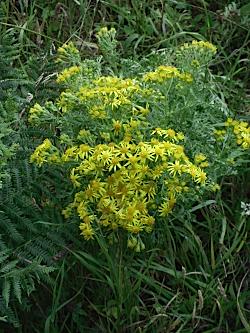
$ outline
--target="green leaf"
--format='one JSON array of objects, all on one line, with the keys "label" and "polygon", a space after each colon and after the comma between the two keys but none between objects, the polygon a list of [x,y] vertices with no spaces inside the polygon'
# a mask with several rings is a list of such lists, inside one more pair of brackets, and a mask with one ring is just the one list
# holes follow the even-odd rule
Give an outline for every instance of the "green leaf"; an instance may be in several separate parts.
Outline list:
[{"label": "green leaf", "polygon": [[21,305],[21,280],[19,276],[17,275],[13,277],[13,282],[14,294],[18,300]]},{"label": "green leaf", "polygon": [[246,16],[250,15],[250,3],[249,3],[245,5],[240,8],[240,14],[242,15],[246,15]]},{"label": "green leaf", "polygon": [[214,204],[217,202],[214,200],[208,200],[202,203],[197,205],[188,211],[190,212],[190,213],[198,210],[204,207],[208,206],[212,204]]},{"label": "green leaf", "polygon": [[3,285],[2,295],[4,300],[5,300],[6,304],[7,308],[8,307],[10,296],[10,285],[11,287],[10,281],[9,279],[5,279]]}]

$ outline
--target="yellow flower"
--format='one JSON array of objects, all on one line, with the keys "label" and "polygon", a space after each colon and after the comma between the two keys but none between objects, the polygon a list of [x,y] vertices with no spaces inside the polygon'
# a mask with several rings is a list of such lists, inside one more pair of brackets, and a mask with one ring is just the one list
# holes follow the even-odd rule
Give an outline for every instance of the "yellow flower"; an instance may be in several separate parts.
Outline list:
[{"label": "yellow flower", "polygon": [[105,183],[100,181],[99,179],[95,179],[91,181],[90,184],[89,184],[87,189],[91,189],[92,191],[92,195],[95,197],[100,197],[104,195],[106,191],[105,188]]},{"label": "yellow flower", "polygon": [[184,140],[185,138],[184,134],[182,132],[178,132],[176,136],[177,140],[180,141]]},{"label": "yellow flower", "polygon": [[126,229],[131,233],[133,234],[137,234],[143,230],[144,226],[142,225],[140,220],[134,219],[126,225]]},{"label": "yellow flower", "polygon": [[230,116],[224,124],[226,126],[232,126],[234,122],[234,121]]},{"label": "yellow flower", "polygon": [[196,59],[194,59],[193,61],[192,59],[191,65],[195,67],[199,67],[200,66],[200,62]]},{"label": "yellow flower", "polygon": [[101,132],[100,134],[101,138],[105,140],[107,142],[109,142],[111,140],[110,133],[105,132]]},{"label": "yellow flower", "polygon": [[197,49],[210,51],[211,52],[215,54],[217,52],[217,48],[212,44],[208,42],[192,40],[192,44],[185,43],[183,46],[183,48],[192,48],[192,47]]},{"label": "yellow flower", "polygon": [[63,62],[69,58],[79,59],[79,52],[72,42],[67,43],[69,44],[64,44],[60,47],[58,48],[57,53],[58,55],[57,62]]},{"label": "yellow flower", "polygon": [[164,146],[163,146],[159,144],[160,145],[158,145],[155,147],[153,153],[154,151],[155,157],[155,161],[157,161],[160,156],[163,161],[164,159],[165,154],[165,150]]},{"label": "yellow flower", "polygon": [[124,212],[124,219],[129,222],[133,221],[134,217],[138,215],[139,212],[136,206],[137,205],[134,205],[127,207],[125,211]]},{"label": "yellow flower", "polygon": [[32,122],[38,119],[41,115],[45,113],[45,109],[37,103],[29,110],[29,116],[28,121],[31,122]]},{"label": "yellow flower", "polygon": [[172,210],[176,201],[177,200],[173,197],[170,199],[165,199],[167,200],[163,203],[161,205],[158,210],[160,214],[160,216],[165,217],[169,215],[169,214]]},{"label": "yellow flower", "polygon": [[146,194],[149,200],[154,198],[156,194],[156,185],[154,181],[152,181],[146,182],[146,180],[143,184],[142,189]]},{"label": "yellow flower", "polygon": [[139,159],[143,162],[147,160],[153,160],[153,157],[154,151],[151,146],[146,145],[142,147],[141,147],[140,151],[138,153]]},{"label": "yellow flower", "polygon": [[83,129],[81,130],[80,130],[78,135],[77,138],[78,139],[83,139],[88,138],[91,134],[91,132],[89,130]]},{"label": "yellow flower", "polygon": [[138,241],[135,237],[131,236],[133,237],[129,237],[127,243],[128,248],[132,249],[135,248],[138,242]]},{"label": "yellow flower", "polygon": [[73,53],[78,54],[78,50],[77,50],[72,42],[67,43],[69,44],[64,43],[66,44],[63,44],[63,46],[59,47],[57,51],[60,54],[64,54],[68,52],[69,52]]},{"label": "yellow flower", "polygon": [[[44,163],[60,163],[70,168],[69,175],[74,187],[80,187],[81,191],[75,194],[72,203],[65,208],[63,214],[68,217],[74,214],[80,221],[80,231],[86,240],[93,239],[96,232],[105,227],[111,232],[117,228],[122,229],[128,234],[128,246],[138,252],[145,248],[140,238],[140,233],[153,231],[155,221],[159,222],[172,211],[178,198],[184,196],[186,192],[206,184],[206,173],[201,169],[209,164],[203,154],[196,154],[194,165],[185,154],[184,146],[177,143],[185,138],[182,132],[177,132],[172,128],[152,128],[150,121],[153,115],[146,116],[151,112],[148,102],[153,105],[163,105],[166,101],[166,81],[170,90],[179,83],[185,90],[185,84],[191,83],[193,79],[192,75],[173,66],[159,66],[153,71],[145,74],[142,79],[136,80],[114,76],[98,76],[98,67],[93,67],[92,76],[85,76],[85,61],[82,65],[69,67],[60,73],[57,82],[68,82],[72,78],[73,86],[63,92],[57,100],[55,112],[56,117],[69,123],[62,126],[61,141],[61,154],[47,139],[34,152],[31,159],[40,165]],[[230,138],[235,137],[241,148],[249,146],[249,132],[246,122],[229,121]],[[201,55],[206,59],[204,51],[212,50],[211,46],[205,42],[193,42],[190,54]],[[70,56],[75,52],[72,47],[64,46],[59,51],[61,59],[74,59]],[[54,109],[37,105],[31,113],[35,117]],[[97,36],[109,39],[114,31],[103,28]],[[91,130],[81,129],[81,119]],[[75,113],[76,119],[74,124],[70,122]],[[83,75],[81,88],[80,79]],[[75,64],[79,63],[76,58]]]},{"label": "yellow flower", "polygon": [[121,141],[118,147],[118,154],[121,155],[122,159],[123,158],[127,157],[130,152],[130,144],[126,142],[122,141]]},{"label": "yellow flower", "polygon": [[81,68],[78,66],[72,66],[72,67],[64,69],[58,76],[57,80],[55,81],[58,83],[63,83],[67,81],[72,77],[81,72]]},{"label": "yellow flower", "polygon": [[99,155],[97,159],[97,160],[101,162],[105,165],[110,164],[112,160],[113,156],[113,154],[111,150],[109,149],[102,151]]},{"label": "yellow flower", "polygon": [[92,220],[93,221],[95,217],[94,215],[85,215],[87,216],[83,217],[83,222],[88,225],[91,224]]},{"label": "yellow flower", "polygon": [[109,167],[109,171],[115,170],[113,171],[116,171],[119,167],[119,170],[122,166],[120,162],[122,161],[122,159],[118,157],[113,157],[110,162]]},{"label": "yellow flower", "polygon": [[78,157],[80,157],[82,159],[86,158],[90,155],[89,154],[93,152],[93,147],[92,149],[89,145],[85,144],[81,144],[78,149],[77,153]]},{"label": "yellow flower", "polygon": [[52,144],[50,140],[49,139],[45,139],[42,144],[38,146],[30,157],[30,161],[31,163],[33,162],[37,164],[39,166],[41,166],[43,163],[48,162],[48,159],[50,155],[50,151],[52,147]]},{"label": "yellow flower", "polygon": [[84,216],[88,216],[88,212],[87,207],[84,202],[80,202],[77,206],[77,212],[80,218],[83,219],[86,217]]},{"label": "yellow flower", "polygon": [[155,223],[155,218],[153,216],[147,215],[148,216],[144,216],[143,220],[144,224],[148,227],[146,228],[151,228],[151,230],[152,232],[152,228]]},{"label": "yellow flower", "polygon": [[68,205],[63,211],[62,209],[62,213],[66,219],[70,217],[72,214],[72,207],[73,209],[72,205]]},{"label": "yellow flower", "polygon": [[112,119],[113,125],[113,127],[115,134],[119,134],[119,133],[121,130],[123,126],[123,124],[118,120],[114,121],[116,120]]},{"label": "yellow flower", "polygon": [[136,155],[129,154],[128,158],[127,159],[127,163],[124,165],[126,166],[130,165],[135,166],[138,161],[139,161],[139,157]]},{"label": "yellow flower", "polygon": [[77,146],[73,146],[73,147],[68,148],[64,153],[61,158],[63,162],[66,162],[71,160],[75,160],[77,158],[77,154],[78,150]]},{"label": "yellow flower", "polygon": [[224,125],[229,128],[230,127],[232,127],[234,133],[236,138],[236,143],[244,149],[249,149],[250,147],[250,128],[247,122],[235,120],[231,119],[233,118],[228,118]]},{"label": "yellow flower", "polygon": [[160,136],[163,136],[164,132],[164,130],[163,129],[158,127],[159,128],[155,128],[151,133],[152,135],[156,134]]},{"label": "yellow flower", "polygon": [[181,73],[176,67],[170,66],[160,66],[153,72],[149,72],[144,75],[142,79],[144,81],[149,81],[161,83],[168,79],[175,78],[177,78],[187,82],[192,82],[193,79],[192,78],[191,74],[187,73]]},{"label": "yellow flower", "polygon": [[194,159],[196,164],[199,164],[205,161],[206,160],[206,156],[204,154],[200,153],[198,154],[196,154]]},{"label": "yellow flower", "polygon": [[79,182],[80,176],[76,174],[75,173],[76,169],[74,167],[71,171],[70,178],[72,182],[75,187],[78,187],[82,184]]},{"label": "yellow flower", "polygon": [[161,177],[164,171],[164,167],[161,165],[156,166],[153,170],[152,168],[151,173],[153,179],[156,179]]},{"label": "yellow flower", "polygon": [[177,159],[174,163],[168,163],[167,171],[168,170],[170,174],[171,175],[174,177],[175,177],[177,173],[178,174],[180,175],[182,173],[182,169],[183,167]]},{"label": "yellow flower", "polygon": [[131,129],[135,129],[136,128],[140,125],[140,121],[139,120],[135,120],[131,119],[128,124]]},{"label": "yellow flower", "polygon": [[182,80],[183,81],[187,82],[188,83],[192,83],[193,79],[192,75],[189,73],[180,73],[178,76],[178,78]]},{"label": "yellow flower", "polygon": [[116,31],[116,29],[112,27],[109,31],[107,27],[103,27],[98,31],[97,36],[97,37],[101,38],[115,35]]},{"label": "yellow flower", "polygon": [[149,114],[150,110],[149,111],[149,107],[147,104],[146,108],[142,107],[137,105],[137,106],[132,108],[133,114],[133,115],[137,115],[138,114],[144,117]]},{"label": "yellow flower", "polygon": [[220,185],[216,183],[212,183],[210,186],[211,191],[215,192],[220,190]]},{"label": "yellow flower", "polygon": [[106,35],[108,32],[108,28],[107,27],[103,27],[98,31],[97,35],[100,36]]},{"label": "yellow flower", "polygon": [[198,165],[202,168],[205,168],[209,166],[209,164],[206,160],[205,162],[200,163],[200,165]]},{"label": "yellow flower", "polygon": [[90,115],[93,119],[105,119],[107,118],[107,114],[105,110],[105,106],[101,107],[97,106],[92,108],[88,111]]},{"label": "yellow flower", "polygon": [[194,177],[194,181],[201,184],[205,184],[207,177],[205,172],[199,168],[197,168],[196,173]]},{"label": "yellow flower", "polygon": [[135,206],[138,211],[142,214],[146,214],[147,212],[147,203],[145,198],[143,199],[142,199],[139,201],[140,200],[136,201],[136,202]]},{"label": "yellow flower", "polygon": [[81,223],[79,227],[81,231],[81,235],[83,235],[85,240],[89,240],[94,238],[94,234],[95,234],[93,229],[91,225],[90,224],[82,223]]}]

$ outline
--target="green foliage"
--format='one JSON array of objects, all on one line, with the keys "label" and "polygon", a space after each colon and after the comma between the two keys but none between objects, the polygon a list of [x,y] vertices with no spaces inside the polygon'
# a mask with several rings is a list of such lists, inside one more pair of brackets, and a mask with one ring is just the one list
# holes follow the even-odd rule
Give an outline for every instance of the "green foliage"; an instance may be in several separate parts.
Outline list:
[{"label": "green foliage", "polygon": [[16,69],[13,65],[17,61],[19,54],[19,47],[11,31],[0,36],[0,78],[1,76],[0,85],[0,157],[0,183],[6,175],[4,168],[8,160],[13,154],[17,146],[14,138],[15,126],[17,126],[18,114],[21,110],[19,105],[24,104],[24,100],[21,96],[21,91],[25,89],[27,82],[24,74],[20,69]]},{"label": "green foliage", "polygon": [[[50,84],[51,77],[53,76],[45,62],[39,61],[40,73],[34,68],[38,64],[31,60],[33,65],[29,69],[29,80],[27,80],[27,73],[17,65],[20,59],[19,45],[13,35],[13,31],[9,31],[1,36],[0,51],[0,70],[1,74],[0,91],[0,127],[1,131],[0,144],[0,178],[1,182],[0,197],[0,215],[1,219],[0,232],[0,277],[1,299],[0,313],[1,321],[12,323],[16,327],[20,326],[19,313],[21,308],[27,310],[29,306],[28,296],[37,289],[37,284],[52,285],[50,275],[56,268],[57,255],[67,242],[63,232],[59,231],[54,234],[50,234],[52,224],[56,230],[60,229],[60,220],[55,211],[51,207],[46,216],[44,209],[42,213],[39,204],[43,207],[47,205],[43,201],[41,184],[46,181],[46,177],[38,179],[38,174],[35,169],[30,167],[26,157],[30,155],[31,141],[35,143],[34,132],[28,131],[25,122],[26,108],[34,96],[40,100],[56,93]],[[46,84],[46,89],[42,92],[36,90]],[[33,187],[33,179],[37,179],[37,186]],[[36,130],[35,135],[42,135]]]},{"label": "green foliage", "polygon": [[[21,308],[19,304],[24,304],[29,301],[28,296],[38,288],[39,283],[43,289],[54,284],[50,274],[57,269],[60,261],[62,249],[66,247],[73,242],[77,245],[78,241],[77,228],[72,224],[66,227],[58,210],[60,211],[58,200],[54,201],[55,197],[59,198],[61,192],[65,193],[65,183],[55,183],[55,187],[51,182],[49,189],[44,191],[47,181],[47,177],[53,177],[47,173],[38,173],[36,169],[30,166],[26,159],[22,159],[22,152],[17,155],[18,163],[13,164],[9,164],[8,172],[10,176],[8,182],[5,178],[1,192],[0,203],[0,211],[1,221],[0,232],[1,236],[0,241],[1,258],[0,269],[0,284],[2,292],[2,300],[3,304],[1,316],[6,316],[6,321],[21,325],[19,317]],[[14,309],[19,313],[13,318],[13,313],[3,309]],[[52,171],[54,180],[61,175]]]},{"label": "green foliage", "polygon": [[[247,259],[240,260],[240,253],[250,253],[246,246],[247,229],[246,218],[237,211],[236,215],[227,208],[218,194],[206,197],[195,196],[196,206],[191,198],[183,199],[164,224],[158,224],[154,233],[144,237],[147,251],[139,255],[130,254],[125,234],[113,231],[109,236],[104,232],[100,232],[95,235],[98,247],[93,244],[83,246],[88,249],[71,250],[70,269],[66,272],[64,264],[61,268],[53,299],[52,314],[48,316],[45,326],[46,331],[59,331],[59,321],[69,303],[74,298],[72,314],[64,321],[65,329],[86,331],[93,327],[104,332],[130,331],[157,332],[167,329],[182,332],[193,330],[208,332],[215,329],[229,331],[233,326],[228,324],[236,311],[239,315],[234,323],[233,330],[240,330],[246,322],[247,312],[244,308],[248,293],[243,293],[239,301],[237,279],[244,279],[244,271]],[[237,137],[229,129],[223,140],[223,145],[217,144],[213,134],[214,130],[228,126],[233,120],[224,123],[230,111],[216,93],[214,79],[207,67],[206,52],[191,49],[201,45],[207,45],[212,48],[211,44],[193,44],[172,52],[154,54],[141,62],[131,62],[138,74],[136,83],[144,78],[146,88],[155,89],[146,100],[139,96],[142,109],[146,102],[148,108],[154,112],[146,114],[152,127],[160,126],[158,133],[171,126],[185,133],[188,154],[195,158],[196,154],[205,151],[211,166],[206,172],[215,180],[233,173],[244,164],[242,157],[247,156]],[[66,56],[69,51],[70,67],[63,70],[58,77],[58,82],[65,84],[66,89],[55,103],[48,103],[44,106],[36,105],[30,110],[30,121],[36,123],[46,131],[50,127],[54,133],[59,129],[60,136],[53,136],[54,147],[47,139],[37,149],[31,158],[42,165],[45,161],[50,164],[49,171],[55,161],[58,168],[62,160],[70,164],[63,167],[64,173],[70,173],[70,168],[78,166],[74,157],[77,153],[78,143],[90,148],[99,143],[119,142],[125,134],[142,141],[148,130],[144,125],[140,138],[140,126],[133,135],[129,126],[130,115],[129,108],[122,112],[124,105],[118,105],[113,113],[107,106],[104,121],[101,114],[95,114],[90,110],[101,100],[99,107],[114,102],[113,98],[105,100],[105,90],[94,99],[94,104],[86,98],[83,103],[79,99],[86,91],[90,93],[102,88],[97,82],[112,82],[109,88],[118,89],[114,84],[130,81],[121,78],[101,76],[100,63],[86,61],[72,61],[71,55],[76,53],[72,44],[59,51]],[[67,284],[70,274],[88,275],[90,283],[77,288],[77,284],[62,294],[63,285]],[[179,75],[183,80],[180,100],[178,86],[173,75]],[[126,67],[127,61],[123,59],[119,63],[121,75],[129,72]],[[164,93],[168,97],[164,101],[152,99],[152,95],[157,97],[157,93]],[[160,68],[161,63],[178,64],[179,74],[174,67]],[[233,126],[242,126],[247,129],[247,124],[234,121]],[[229,159],[234,155],[235,165],[230,166]],[[184,82],[190,79],[187,72],[193,77],[193,82]],[[72,182],[78,187],[77,180],[71,177]],[[99,285],[106,286],[96,293]],[[85,296],[84,301],[79,297],[82,292]],[[133,105],[137,105],[138,100],[133,99]],[[109,136],[100,136],[105,131]],[[77,96],[80,87],[82,95]],[[196,66],[190,67],[193,60]],[[71,221],[77,223],[74,216]],[[57,108],[61,105],[63,112]],[[88,303],[88,311],[84,310]],[[235,236],[235,227],[238,231]]]},{"label": "green foliage", "polygon": [[[188,201],[190,206],[198,197],[196,191],[200,187],[201,192],[207,187],[213,189],[219,177],[228,175],[236,171],[241,164],[249,146],[249,128],[247,123],[228,120],[224,126],[233,127],[233,133],[216,130],[217,126],[223,126],[229,111],[214,89],[214,79],[207,67],[217,48],[210,43],[194,41],[174,49],[167,63],[164,52],[159,55],[158,60],[163,64],[152,71],[142,72],[136,77],[122,78],[124,68],[120,69],[119,76],[101,76],[100,62],[80,61],[79,54],[72,43],[59,48],[59,62],[69,60],[69,65],[75,65],[65,69],[58,75],[57,82],[64,84],[66,88],[55,102],[48,102],[43,106],[36,104],[30,110],[29,121],[40,126],[59,129],[60,137],[54,137],[54,144],[46,138],[31,156],[31,160],[40,166],[44,163],[62,165],[69,174],[74,188],[74,198],[64,211],[65,217],[74,217],[74,209],[81,220],[80,228],[86,240],[91,239],[102,225],[114,232],[119,226],[128,231],[128,246],[139,252],[144,246],[140,238],[134,237],[142,231],[150,232],[154,224],[162,223],[164,219],[172,210],[179,198],[185,208]],[[107,62],[112,64],[114,60],[114,30],[103,29],[98,34]],[[222,147],[216,140],[214,133],[224,133],[223,139]],[[154,62],[150,59],[151,67],[154,68]],[[189,157],[194,158],[194,165],[191,161]],[[175,62],[178,67],[170,66]],[[185,144],[179,143],[185,139]]]},{"label": "green foliage", "polygon": [[[0,2],[0,173],[3,183],[0,192],[0,332],[139,332],[234,332],[241,333],[249,331],[249,227],[248,222],[249,172],[249,156],[243,145],[249,118],[246,94],[248,79],[249,5],[247,0],[235,2],[219,1],[161,1],[155,0],[109,1],[12,1]],[[112,117],[105,123],[90,116],[88,103],[76,107],[79,114],[62,113],[54,103],[67,88],[75,95],[79,85],[94,87],[93,80],[98,77],[117,76],[123,80],[132,78],[140,81],[144,74],[155,71],[163,63],[193,74],[196,81],[182,89],[183,97],[180,97],[173,80],[163,88],[161,83],[157,88],[169,98],[162,102],[148,96],[148,101],[152,109],[147,118],[151,127],[173,128],[185,133],[185,152],[193,162],[197,153],[205,152],[210,165],[205,168],[208,177],[220,184],[221,190],[215,193],[197,193],[193,197],[179,202],[164,223],[159,223],[152,234],[144,234],[143,240],[146,250],[136,253],[127,248],[127,235],[120,231],[107,235],[105,231],[96,233],[96,242],[85,242],[79,234],[79,218],[65,220],[60,214],[77,192],[69,179],[71,169],[77,165],[45,165],[39,169],[29,164],[29,156],[46,138],[63,153],[72,145],[85,144],[93,146],[107,139],[96,137],[102,128],[115,140],[119,141],[120,137],[114,135]],[[208,40],[218,47],[217,55],[211,63],[201,54],[201,68],[196,67],[192,52],[181,57],[177,47],[193,39]],[[67,57],[56,65],[54,61],[55,48],[72,39],[80,50],[79,58]],[[96,34],[104,25],[117,30],[117,41],[110,35],[102,46]],[[36,119],[40,124],[36,127],[27,121],[30,105],[39,111],[39,103],[45,114]],[[92,131],[90,136],[76,138],[84,123],[84,131]],[[62,81],[62,87],[54,82],[59,70]],[[125,114],[116,115],[115,121],[124,121]],[[74,80],[69,80],[71,73],[76,73]],[[73,66],[81,67],[81,75],[77,74],[78,69]],[[233,117],[224,124],[227,116]],[[146,82],[155,88],[157,84]],[[143,128],[143,136],[149,130]]]}]

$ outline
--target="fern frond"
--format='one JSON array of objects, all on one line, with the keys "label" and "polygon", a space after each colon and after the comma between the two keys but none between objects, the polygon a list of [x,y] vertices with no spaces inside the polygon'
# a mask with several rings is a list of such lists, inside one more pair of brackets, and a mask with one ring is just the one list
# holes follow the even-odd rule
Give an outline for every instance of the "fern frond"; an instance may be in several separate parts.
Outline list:
[{"label": "fern frond", "polygon": [[21,287],[22,281],[19,275],[14,275],[16,276],[13,276],[12,282],[13,286],[14,294],[17,299],[21,305],[22,299],[22,294]]},{"label": "fern frond", "polygon": [[24,239],[22,235],[20,234],[15,225],[3,212],[0,212],[0,217],[2,226],[1,227],[5,234],[8,235],[12,239],[17,242],[22,242]]},{"label": "fern frond", "polygon": [[[20,326],[20,322],[17,316],[11,307],[7,307],[4,299],[0,296],[0,320],[2,321],[11,323],[16,328]],[[2,319],[3,318],[5,319]]]},{"label": "fern frond", "polygon": [[9,304],[10,294],[11,283],[10,280],[5,278],[4,281],[2,289],[2,296],[4,300],[7,307],[8,307]]}]

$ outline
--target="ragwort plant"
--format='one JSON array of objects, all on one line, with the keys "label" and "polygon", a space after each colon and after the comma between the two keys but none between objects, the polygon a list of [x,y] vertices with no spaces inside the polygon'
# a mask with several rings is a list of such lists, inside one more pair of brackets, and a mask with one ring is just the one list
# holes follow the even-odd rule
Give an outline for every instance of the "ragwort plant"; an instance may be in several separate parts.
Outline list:
[{"label": "ragwort plant", "polygon": [[[46,138],[35,150],[29,159],[39,166],[53,164],[63,166],[72,183],[72,199],[62,212],[66,219],[78,220],[81,233],[86,241],[93,239],[98,235],[114,236],[118,230],[122,229],[127,238],[127,246],[137,252],[144,250],[143,234],[149,233],[160,225],[166,225],[171,213],[179,207],[189,207],[206,193],[219,190],[218,179],[222,176],[235,173],[242,162],[250,145],[250,130],[247,123],[229,118],[229,110],[216,93],[216,84],[208,68],[216,49],[212,43],[194,40],[175,49],[172,54],[165,53],[159,54],[162,64],[155,67],[152,59],[151,70],[144,71],[141,65],[133,77],[124,77],[122,61],[119,65],[120,73],[116,75],[103,75],[108,72],[103,65],[102,58],[81,60],[80,54],[71,42],[58,49],[58,61],[67,67],[58,74],[57,83],[63,86],[60,97],[53,102],[49,101],[43,106],[36,104],[30,109],[29,120],[31,124],[53,128],[57,134],[52,140]],[[114,58],[114,29],[109,30],[102,28],[98,35],[99,44],[105,45],[105,60],[107,60],[109,45],[111,57],[108,61],[111,65]],[[116,63],[113,68],[119,68]]]}]

